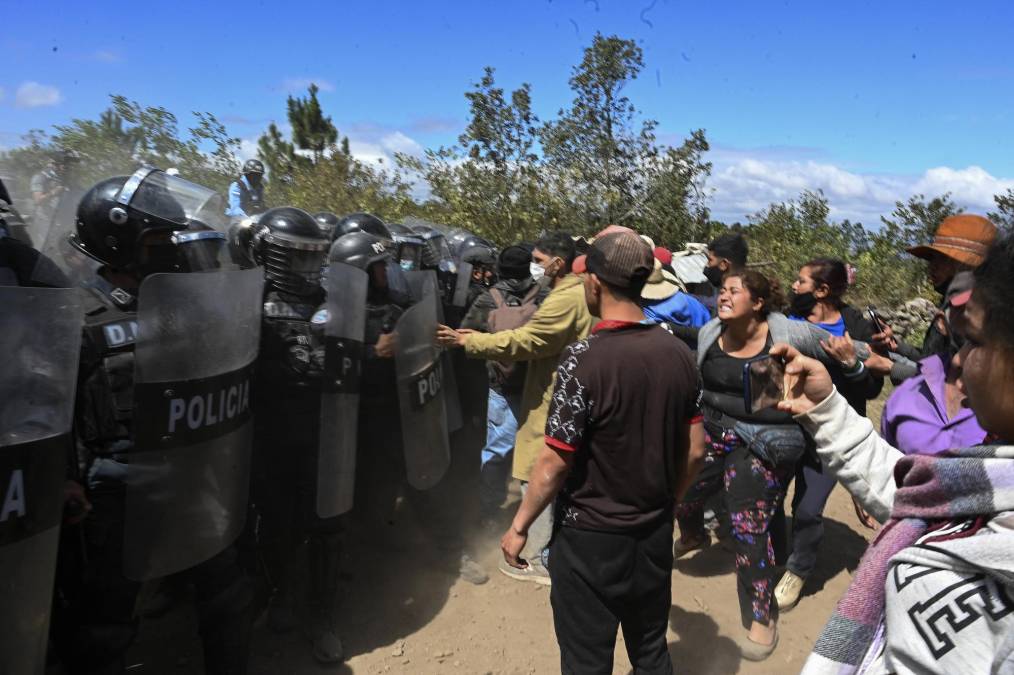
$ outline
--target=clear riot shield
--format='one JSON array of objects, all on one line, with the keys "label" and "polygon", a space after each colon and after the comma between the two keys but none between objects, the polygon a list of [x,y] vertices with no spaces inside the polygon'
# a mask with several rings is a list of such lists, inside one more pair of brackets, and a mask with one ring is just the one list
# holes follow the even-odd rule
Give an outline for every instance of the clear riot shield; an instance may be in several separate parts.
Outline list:
[{"label": "clear riot shield", "polygon": [[357,429],[365,327],[368,275],[365,271],[346,264],[332,263],[328,269],[325,284],[328,319],[325,325],[325,373],[321,403],[316,504],[317,515],[321,518],[329,518],[348,512],[353,504],[357,445]]},{"label": "clear riot shield", "polygon": [[[443,373],[445,407],[448,431],[452,433],[462,428],[464,423],[460,402],[457,379],[451,354],[447,351],[442,351],[440,356]],[[427,284],[431,284],[437,298],[436,302],[437,320],[440,324],[445,323],[444,306],[439,300],[438,283],[436,272],[432,270],[408,272],[404,274],[409,286],[412,299],[414,303],[420,302]]]},{"label": "clear riot shield", "polygon": [[135,352],[135,446],[128,463],[124,556],[124,570],[129,579],[144,580],[165,576],[201,563],[225,549],[239,534],[244,525],[247,506],[252,437],[251,388],[260,335],[263,279],[261,268],[247,270],[181,274],[156,274],[145,279],[139,290],[137,321],[139,326]]},{"label": "clear riot shield", "polygon": [[420,300],[404,312],[394,328],[397,336],[396,368],[402,431],[408,480],[411,486],[417,489],[427,489],[437,485],[451,463],[444,386],[444,372],[439,350],[435,344],[437,320],[437,297],[435,280],[432,273],[420,278]]},{"label": "clear riot shield", "polygon": [[0,671],[7,673],[44,673],[45,660],[67,465],[73,446],[71,433],[83,316],[77,289],[2,287],[0,291],[0,404],[0,599]]},{"label": "clear riot shield", "polygon": [[459,308],[464,308],[466,304],[470,285],[473,267],[469,262],[463,262],[458,264],[456,283],[452,299],[452,306]]}]

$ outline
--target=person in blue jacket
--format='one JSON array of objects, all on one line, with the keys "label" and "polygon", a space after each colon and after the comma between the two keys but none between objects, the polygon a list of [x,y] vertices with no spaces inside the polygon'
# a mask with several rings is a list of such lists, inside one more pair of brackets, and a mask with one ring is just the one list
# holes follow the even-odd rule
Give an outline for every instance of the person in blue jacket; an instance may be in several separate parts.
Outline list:
[{"label": "person in blue jacket", "polygon": [[656,258],[653,270],[641,293],[641,304],[646,318],[651,321],[695,328],[702,326],[712,319],[709,310],[698,300],[684,291],[679,279],[673,274],[664,268]]},{"label": "person in blue jacket", "polygon": [[246,160],[243,166],[241,175],[229,185],[228,206],[224,215],[235,218],[243,218],[264,212],[266,209],[263,198],[264,186],[263,182],[264,166],[262,162],[256,159]]}]

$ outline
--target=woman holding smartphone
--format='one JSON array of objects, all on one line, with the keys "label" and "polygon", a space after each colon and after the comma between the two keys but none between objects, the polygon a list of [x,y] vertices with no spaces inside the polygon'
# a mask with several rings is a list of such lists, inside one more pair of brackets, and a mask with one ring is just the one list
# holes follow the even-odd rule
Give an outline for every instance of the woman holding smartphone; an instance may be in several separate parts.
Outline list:
[{"label": "woman holding smartphone", "polygon": [[[835,337],[809,322],[794,322],[776,311],[783,303],[778,287],[757,271],[727,273],[717,299],[718,316],[700,330],[697,356],[703,384],[702,410],[709,439],[709,452],[698,479],[677,509],[681,535],[674,548],[677,557],[705,545],[709,538],[703,527],[704,500],[724,487],[724,498],[731,518],[736,557],[737,581],[742,621],[747,632],[739,641],[744,658],[763,661],[777,646],[777,606],[772,602],[775,560],[770,528],[796,466],[807,445],[806,437],[791,416],[772,407],[751,412],[744,398],[744,370],[752,359],[766,355],[775,342],[784,342],[836,369],[842,364],[826,354],[820,343],[835,344]],[[850,377],[862,377],[863,367],[859,361]],[[861,357],[869,354],[863,343],[854,345]]]},{"label": "woman holding smartphone", "polygon": [[[867,401],[876,398],[882,390],[884,378],[867,371],[860,376],[846,379],[842,371],[853,371],[858,360],[851,338],[869,343],[877,330],[860,312],[842,300],[849,286],[849,274],[845,262],[835,259],[817,258],[802,266],[792,287],[788,312],[789,319],[807,321],[842,339],[824,347],[842,366],[832,373],[837,388],[859,415],[866,416]],[[823,535],[823,510],[837,482],[834,477],[824,472],[815,457],[807,456],[797,465],[795,476],[796,485],[792,505],[792,552],[787,562],[785,572],[775,589],[775,599],[781,611],[788,611],[798,603],[804,583],[816,565],[818,551]],[[862,516],[863,525],[872,526],[874,521]],[[783,511],[779,515],[778,525],[784,524]]]},{"label": "woman holding smartphone", "polygon": [[920,673],[1008,673],[1014,653],[1014,583],[1011,572],[1014,549],[1014,328],[1014,237],[1008,235],[994,244],[975,273],[975,286],[965,307],[964,332],[966,340],[957,357],[962,366],[960,386],[968,405],[989,437],[986,441],[932,455],[905,455],[878,436],[869,420],[859,417],[834,387],[824,367],[783,344],[771,350],[786,360],[788,395],[778,408],[791,414],[811,434],[823,464],[885,527],[865,553],[846,592],[825,627],[803,669],[803,674],[915,672]]}]

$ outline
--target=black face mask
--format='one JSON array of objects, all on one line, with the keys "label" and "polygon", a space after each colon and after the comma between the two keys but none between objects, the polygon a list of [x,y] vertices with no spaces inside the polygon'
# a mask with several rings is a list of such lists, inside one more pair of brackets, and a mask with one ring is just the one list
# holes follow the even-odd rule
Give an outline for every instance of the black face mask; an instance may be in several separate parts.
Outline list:
[{"label": "black face mask", "polygon": [[939,295],[946,297],[947,292],[953,279],[953,278],[934,286],[934,288]]},{"label": "black face mask", "polygon": [[721,287],[724,273],[719,267],[706,266],[702,272],[707,279],[716,289]]},{"label": "black face mask", "polygon": [[804,319],[807,319],[813,310],[817,303],[817,299],[812,291],[800,294],[792,293],[790,297],[790,315]]}]

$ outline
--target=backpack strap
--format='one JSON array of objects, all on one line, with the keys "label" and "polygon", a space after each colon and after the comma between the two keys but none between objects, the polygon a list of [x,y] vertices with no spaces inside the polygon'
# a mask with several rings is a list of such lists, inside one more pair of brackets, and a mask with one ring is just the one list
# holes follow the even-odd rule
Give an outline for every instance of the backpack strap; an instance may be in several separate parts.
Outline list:
[{"label": "backpack strap", "polygon": [[541,290],[540,284],[534,284],[530,290],[524,297],[521,304],[528,304],[535,301],[538,295]]},{"label": "backpack strap", "polygon": [[502,294],[498,289],[494,288],[490,288],[489,292],[495,304],[496,308],[501,308],[507,305]]}]

